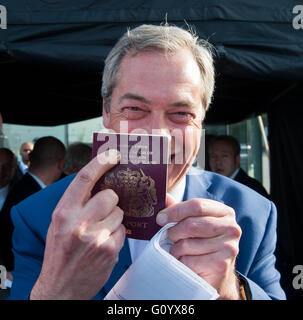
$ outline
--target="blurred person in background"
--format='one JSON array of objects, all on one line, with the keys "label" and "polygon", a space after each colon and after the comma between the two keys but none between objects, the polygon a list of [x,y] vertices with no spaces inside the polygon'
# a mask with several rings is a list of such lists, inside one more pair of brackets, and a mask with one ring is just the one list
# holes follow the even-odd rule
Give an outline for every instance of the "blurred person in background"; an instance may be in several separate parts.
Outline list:
[{"label": "blurred person in background", "polygon": [[254,190],[265,197],[269,199],[270,198],[267,192],[261,183],[255,179],[247,175],[247,174],[240,166],[240,144],[234,137],[225,135],[220,135],[222,136],[213,137],[209,144],[208,150],[209,154],[209,160],[210,170],[216,173],[223,175],[241,183],[245,185]]},{"label": "blurred person in background", "polygon": [[21,161],[18,164],[16,175],[16,179],[19,180],[21,179],[24,174],[28,171],[29,163],[30,163],[29,156],[34,147],[33,143],[31,142],[24,142],[21,146],[19,152],[21,157]]},{"label": "blurred person in background", "polygon": [[72,144],[67,148],[64,160],[63,171],[65,175],[70,175],[76,173],[88,163],[91,159],[92,152],[92,148],[88,145],[84,143],[78,142]]},{"label": "blurred person in background", "polygon": [[13,152],[10,150],[6,148],[0,148],[0,210],[1,210],[7,196],[9,192],[12,187],[13,182],[13,178],[16,170],[17,164],[17,160]]},{"label": "blurred person in background", "polygon": [[14,259],[11,251],[12,245],[11,239],[13,231],[13,226],[10,215],[10,211],[12,207],[26,198],[58,180],[62,173],[65,153],[65,147],[63,143],[55,137],[48,136],[38,139],[35,144],[33,150],[29,155],[29,159],[30,163],[28,172],[17,182],[9,193],[3,206],[0,217],[0,244],[3,254],[4,265],[8,271],[12,271],[14,264]]},{"label": "blurred person in background", "polygon": [[[14,184],[14,177],[17,166],[17,159],[13,152],[6,148],[0,148],[0,213],[1,215],[1,210],[6,199],[8,194],[12,188]],[[7,297],[9,293],[8,290],[0,290],[0,300]],[[3,255],[2,248],[0,245],[0,265],[4,264],[3,263]],[[1,229],[0,234],[1,236]]]}]

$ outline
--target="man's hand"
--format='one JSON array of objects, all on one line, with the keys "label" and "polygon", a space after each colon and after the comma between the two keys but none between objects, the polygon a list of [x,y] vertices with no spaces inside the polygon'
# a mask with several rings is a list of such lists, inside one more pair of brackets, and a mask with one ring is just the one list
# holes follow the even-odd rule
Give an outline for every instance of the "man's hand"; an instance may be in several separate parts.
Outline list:
[{"label": "man's hand", "polygon": [[91,190],[99,178],[107,171],[120,161],[119,154],[113,151],[100,154],[78,173],[62,197],[53,213],[52,220],[47,234],[46,245],[42,269],[38,279],[31,293],[31,299],[91,299],[103,286],[108,279],[114,266],[118,259],[118,255],[123,245],[125,237],[125,227],[121,224],[123,217],[123,212],[117,205],[119,199],[115,192],[109,189],[101,191],[91,198]]},{"label": "man's hand", "polygon": [[157,222],[162,226],[170,222],[179,222],[168,230],[168,234],[170,238],[174,243],[170,250],[171,254],[199,275],[216,289],[220,295],[220,299],[239,299],[238,281],[235,272],[235,262],[238,251],[238,246],[241,235],[241,230],[235,219],[235,213],[233,209],[217,201],[206,199],[192,199],[176,204],[172,197],[168,194],[168,207],[160,212],[157,217]]}]

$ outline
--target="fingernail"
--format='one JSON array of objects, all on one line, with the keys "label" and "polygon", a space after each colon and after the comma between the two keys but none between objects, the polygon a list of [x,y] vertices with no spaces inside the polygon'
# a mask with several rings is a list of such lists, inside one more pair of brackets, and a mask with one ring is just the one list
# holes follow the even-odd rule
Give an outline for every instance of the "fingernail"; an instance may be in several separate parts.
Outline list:
[{"label": "fingernail", "polygon": [[166,213],[165,213],[162,212],[158,214],[156,218],[157,225],[158,223],[160,226],[164,226],[167,222],[168,221],[168,217]]}]

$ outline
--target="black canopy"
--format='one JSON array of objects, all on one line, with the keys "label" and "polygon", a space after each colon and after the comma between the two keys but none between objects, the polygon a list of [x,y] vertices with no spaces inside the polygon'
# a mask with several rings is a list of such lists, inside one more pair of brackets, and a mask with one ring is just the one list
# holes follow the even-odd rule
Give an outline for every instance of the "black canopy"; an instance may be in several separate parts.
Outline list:
[{"label": "black canopy", "polygon": [[0,30],[0,75],[1,79],[0,94],[0,111],[6,123],[38,125],[57,125],[101,116],[100,86],[104,59],[115,42],[126,30],[144,23],[159,24],[165,22],[166,16],[169,23],[181,26],[191,25],[199,36],[210,41],[216,48],[215,56],[217,79],[214,101],[206,119],[207,124],[236,122],[264,112],[269,114],[269,137],[271,156],[271,196],[278,208],[278,239],[281,268],[286,289],[295,296],[291,286],[292,268],[303,261],[303,242],[301,236],[303,225],[303,206],[302,201],[303,181],[302,158],[303,132],[299,115],[303,88],[303,30],[297,27],[303,20],[296,18],[301,12],[293,9],[299,3],[295,1],[276,0],[257,2],[249,0],[188,0],[184,1],[166,0],[100,0],[0,0],[7,7],[8,25],[7,30]]},{"label": "black canopy", "polygon": [[209,123],[220,123],[235,122],[271,109],[281,96],[290,95],[298,98],[302,90],[303,68],[302,51],[303,53],[302,31],[293,29],[293,20],[296,14],[291,13],[297,1],[262,1],[262,5],[246,0],[208,0],[204,1],[144,0],[109,0],[105,1],[89,0],[39,0],[2,0],[7,8],[8,28],[0,31],[1,95],[2,99],[1,110],[6,123],[12,123],[38,125],[55,125],[77,121],[99,116],[101,112],[100,85],[104,59],[115,42],[127,29],[145,23],[159,24],[167,19],[170,23],[186,27],[186,23],[193,26],[199,36],[210,41],[217,48],[216,55],[217,82],[214,102],[205,120]]}]

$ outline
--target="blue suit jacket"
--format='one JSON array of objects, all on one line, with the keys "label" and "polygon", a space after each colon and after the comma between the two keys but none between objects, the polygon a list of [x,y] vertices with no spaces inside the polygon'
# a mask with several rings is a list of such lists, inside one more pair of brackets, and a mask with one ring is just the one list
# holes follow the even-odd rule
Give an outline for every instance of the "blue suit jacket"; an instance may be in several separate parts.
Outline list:
[{"label": "blue suit jacket", "polygon": [[[280,275],[275,268],[275,258],[274,253],[276,241],[276,210],[274,204],[247,187],[232,180],[216,174],[191,168],[187,174],[184,200],[195,198],[207,198],[217,200],[235,209],[237,222],[243,230],[239,246],[239,252],[236,263],[236,270],[245,277],[249,285],[253,299],[285,299],[285,295],[279,284]],[[32,288],[39,275],[42,265],[47,231],[50,224],[53,210],[73,177],[67,177],[26,199],[12,209],[11,214],[15,229],[13,236],[13,250],[15,257],[14,279],[11,291],[10,299],[28,299]],[[95,298],[102,299],[122,275],[131,263],[128,241],[125,241],[125,245],[120,252],[119,259],[108,281]]]}]

